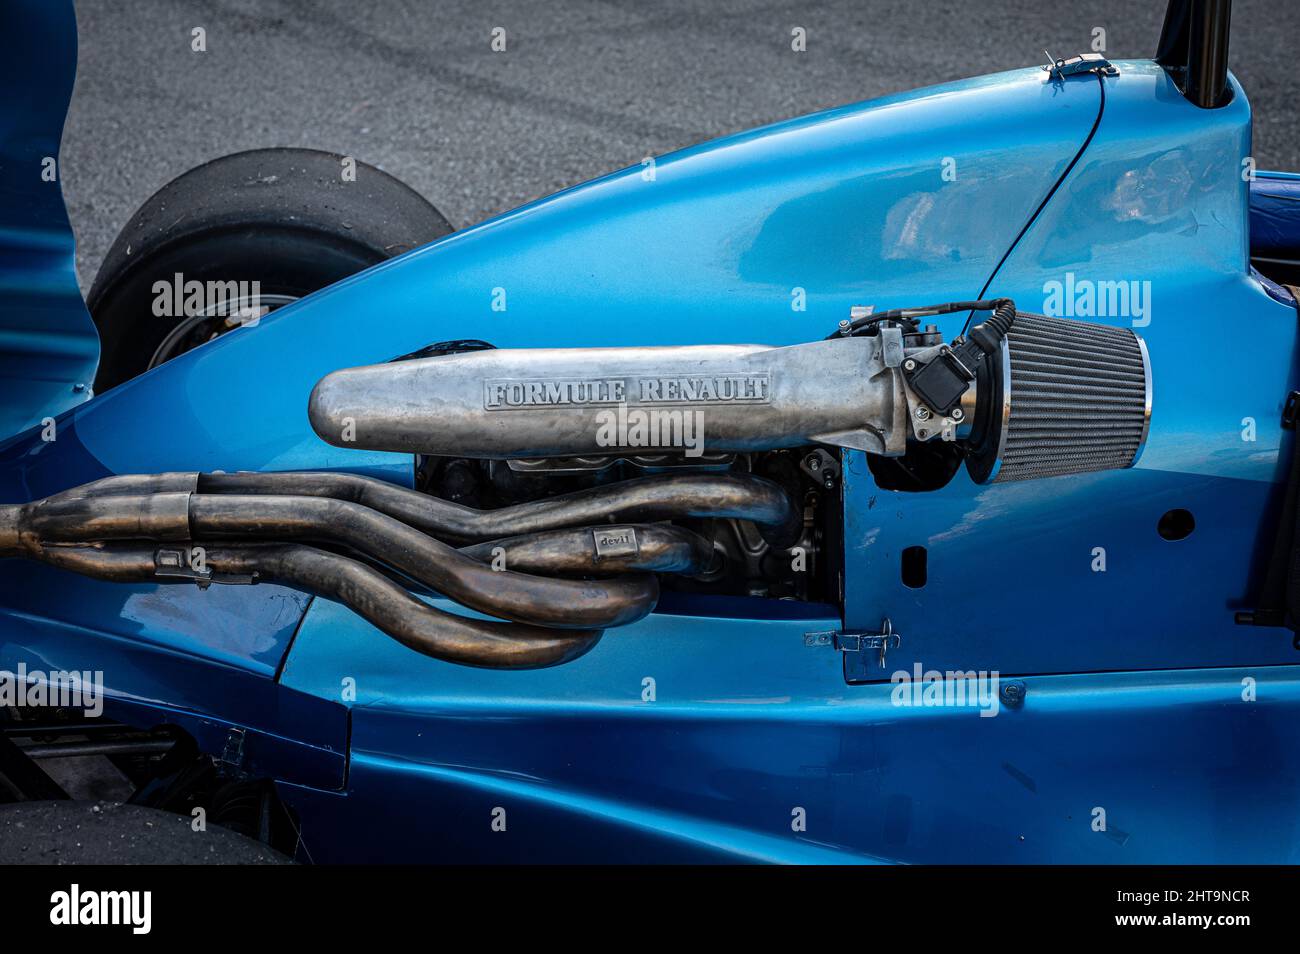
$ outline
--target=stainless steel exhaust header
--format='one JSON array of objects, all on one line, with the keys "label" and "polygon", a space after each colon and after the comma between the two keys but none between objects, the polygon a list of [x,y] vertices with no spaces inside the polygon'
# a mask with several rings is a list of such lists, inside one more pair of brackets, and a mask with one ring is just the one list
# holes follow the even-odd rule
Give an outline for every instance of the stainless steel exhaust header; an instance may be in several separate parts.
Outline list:
[{"label": "stainless steel exhaust header", "polygon": [[[591,649],[605,628],[637,621],[653,609],[659,594],[658,574],[697,574],[710,570],[717,556],[712,543],[684,528],[655,522],[684,517],[752,520],[768,538],[785,540],[802,529],[802,511],[777,484],[749,474],[677,474],[648,477],[489,511],[476,510],[352,474],[284,473],[207,474],[179,473],[109,477],[23,504],[0,504],[0,558],[25,558],[113,582],[227,584],[284,583],[343,603],[395,639],[418,652],[457,663],[500,669],[538,668],[568,661]],[[483,620],[445,613],[424,604],[407,589],[414,582],[499,620]],[[432,534],[476,543],[457,550]],[[617,546],[602,544],[614,534]]]}]

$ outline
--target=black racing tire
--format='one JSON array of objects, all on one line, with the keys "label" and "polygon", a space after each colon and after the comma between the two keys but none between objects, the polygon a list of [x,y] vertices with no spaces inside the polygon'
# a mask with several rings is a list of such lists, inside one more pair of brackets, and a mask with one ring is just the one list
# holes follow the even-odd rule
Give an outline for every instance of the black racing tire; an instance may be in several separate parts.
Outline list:
[{"label": "black racing tire", "polygon": [[229,323],[214,318],[160,317],[154,313],[155,283],[182,275],[184,281],[258,282],[268,308],[297,299],[366,268],[450,233],[453,229],[442,214],[414,190],[373,166],[356,161],[354,180],[344,181],[344,156],[299,148],[272,148],[228,155],[194,168],[164,186],[141,206],[116,238],[100,268],[86,301],[101,337],[101,358],[94,389],[100,393],[219,334]]}]

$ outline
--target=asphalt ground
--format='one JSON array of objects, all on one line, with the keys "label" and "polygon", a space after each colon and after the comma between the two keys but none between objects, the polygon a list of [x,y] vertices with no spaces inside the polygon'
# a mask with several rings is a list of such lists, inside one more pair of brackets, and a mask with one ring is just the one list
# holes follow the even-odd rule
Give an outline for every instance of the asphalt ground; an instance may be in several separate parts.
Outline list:
[{"label": "asphalt ground", "polygon": [[[307,146],[354,156],[389,171],[427,197],[459,228],[541,196],[673,149],[805,113],[934,83],[1045,62],[1044,49],[1059,57],[1091,50],[1096,29],[1105,30],[1105,54],[1119,58],[1152,55],[1163,19],[1163,2],[1044,3],[1039,0],[784,3],[744,0],[645,2],[594,0],[435,2],[416,0],[79,0],[79,73],[64,137],[61,164],[63,186],[79,245],[77,271],[86,289],[113,239],[139,204],[167,181],[200,163],[238,150],[277,145]],[[1233,12],[1231,62],[1254,107],[1257,167],[1300,170],[1300,71],[1295,68],[1294,40],[1300,35],[1300,4],[1289,0],[1237,0]],[[792,30],[805,30],[806,51],[792,51]],[[192,50],[193,29],[205,31],[206,52]],[[495,29],[504,29],[505,51],[491,48]]]}]

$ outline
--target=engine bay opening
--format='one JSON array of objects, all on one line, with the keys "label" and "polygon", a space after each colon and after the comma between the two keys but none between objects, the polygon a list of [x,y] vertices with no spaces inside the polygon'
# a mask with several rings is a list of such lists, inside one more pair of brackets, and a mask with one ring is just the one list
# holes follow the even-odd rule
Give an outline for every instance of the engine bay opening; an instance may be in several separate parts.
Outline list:
[{"label": "engine bay opening", "polygon": [[[586,469],[515,468],[505,461],[419,455],[416,459],[416,489],[449,502],[490,511],[606,488],[613,491],[629,480],[677,474],[740,474],[757,476],[777,486],[790,500],[797,517],[793,531],[778,539],[744,516],[681,516],[672,523],[703,540],[708,556],[694,572],[661,576],[660,589],[685,593],[768,598],[830,604],[839,600],[842,553],[838,532],[842,524],[839,456],[815,446],[760,453],[733,455],[703,464],[634,461],[623,459],[600,462]],[[600,574],[599,562],[588,567],[592,575]],[[639,540],[627,539],[625,547],[641,546]],[[510,565],[509,557],[502,552],[499,565]],[[489,560],[493,557],[490,548],[480,551]]]},{"label": "engine bay opening", "polygon": [[[998,298],[883,311],[857,307],[826,339],[781,347],[730,344],[657,347],[499,349],[477,339],[439,343],[387,363],[333,371],[314,385],[307,412],[316,434],[336,447],[412,454],[414,488],[337,472],[164,473],[109,477],[28,503],[0,506],[0,553],[114,581],[246,585],[271,580],[339,601],[406,647],[448,662],[497,669],[531,669],[567,663],[591,651],[607,628],[634,623],[654,610],[662,592],[842,605],[844,455],[865,453],[880,487],[918,491],[937,489],[952,479],[961,463],[979,484],[1026,480],[1133,466],[1146,440],[1153,397],[1147,348],[1132,330],[1018,313],[1010,299]],[[922,319],[963,310],[988,316],[950,343]],[[920,589],[928,575],[926,551],[915,546],[902,556],[904,583]],[[488,618],[446,612],[420,597],[436,593]]]}]

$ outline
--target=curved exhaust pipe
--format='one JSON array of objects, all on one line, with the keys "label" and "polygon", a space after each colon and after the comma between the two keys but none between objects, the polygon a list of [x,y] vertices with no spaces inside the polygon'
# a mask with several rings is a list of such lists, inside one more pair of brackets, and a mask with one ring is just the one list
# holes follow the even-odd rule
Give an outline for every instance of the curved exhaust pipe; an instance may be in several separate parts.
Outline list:
[{"label": "curved exhaust pipe", "polygon": [[[657,572],[700,574],[712,568],[713,548],[699,536],[677,527],[636,523],[599,525],[609,519],[665,520],[680,517],[750,518],[773,535],[796,534],[801,514],[777,484],[749,475],[666,475],[492,511],[476,511],[367,478],[333,474],[167,474],[109,477],[25,504],[0,505],[0,557],[24,557],[97,578],[121,582],[282,583],[340,601],[390,636],[417,651],[447,661],[489,668],[534,668],[566,662],[589,650],[606,628],[640,620],[654,608],[659,594]],[[442,612],[423,603],[386,570],[499,620],[478,620]],[[424,531],[476,542],[459,550]],[[339,548],[342,553],[288,541],[304,541]]]},{"label": "curved exhaust pipe", "polygon": [[[203,548],[206,571],[226,577],[282,584],[340,602],[402,644],[419,653],[458,664],[491,669],[536,669],[569,662],[588,652],[601,638],[602,631],[558,631],[539,627],[482,620],[446,613],[426,604],[370,566],[344,556],[303,545],[270,545],[262,546],[212,546]],[[41,562],[96,578],[120,582],[156,582],[158,552],[154,547],[126,546],[45,546],[32,555]]]}]

